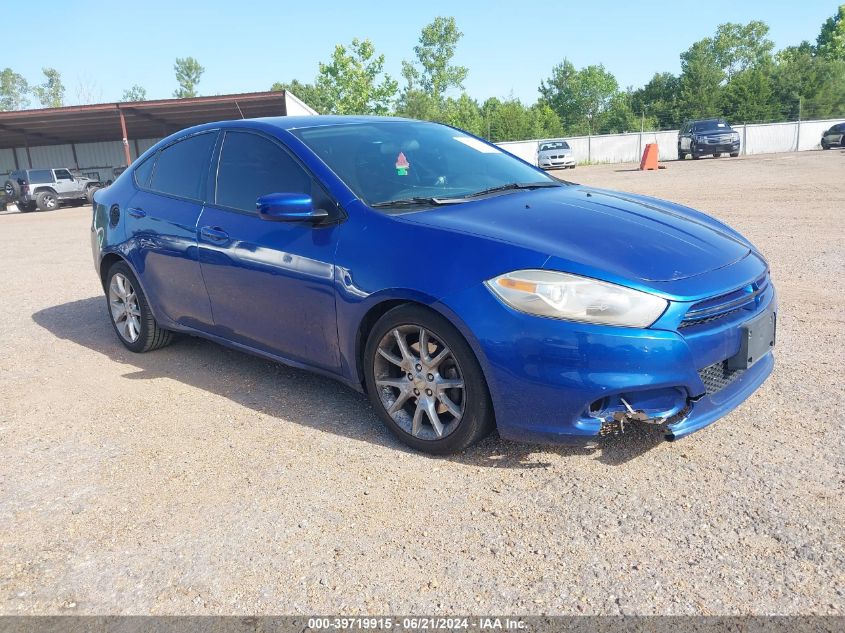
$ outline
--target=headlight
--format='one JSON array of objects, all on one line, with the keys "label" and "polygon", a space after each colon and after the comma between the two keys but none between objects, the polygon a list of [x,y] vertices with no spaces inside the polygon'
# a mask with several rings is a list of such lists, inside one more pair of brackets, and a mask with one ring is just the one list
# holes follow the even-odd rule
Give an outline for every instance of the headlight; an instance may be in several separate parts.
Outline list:
[{"label": "headlight", "polygon": [[534,315],[582,322],[629,327],[646,327],[654,323],[667,307],[668,301],[650,294],[606,282],[561,272],[541,270],[521,270],[501,275],[485,282],[489,289],[508,305],[517,310]]}]

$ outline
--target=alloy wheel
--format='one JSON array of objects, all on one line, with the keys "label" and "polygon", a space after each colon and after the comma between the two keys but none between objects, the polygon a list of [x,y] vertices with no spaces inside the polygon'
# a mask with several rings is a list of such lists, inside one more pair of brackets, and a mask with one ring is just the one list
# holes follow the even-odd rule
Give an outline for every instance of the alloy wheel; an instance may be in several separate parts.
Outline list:
[{"label": "alloy wheel", "polygon": [[466,409],[466,390],[462,371],[450,348],[434,333],[421,326],[405,325],[394,328],[385,335],[379,343],[374,360],[374,374],[379,400],[388,414],[403,430],[416,438],[424,440],[439,440],[454,432],[459,425]]},{"label": "alloy wheel", "polygon": [[129,279],[121,273],[117,273],[112,276],[109,286],[109,303],[111,315],[120,336],[130,343],[137,341],[141,332],[140,321],[141,314],[136,293]]}]

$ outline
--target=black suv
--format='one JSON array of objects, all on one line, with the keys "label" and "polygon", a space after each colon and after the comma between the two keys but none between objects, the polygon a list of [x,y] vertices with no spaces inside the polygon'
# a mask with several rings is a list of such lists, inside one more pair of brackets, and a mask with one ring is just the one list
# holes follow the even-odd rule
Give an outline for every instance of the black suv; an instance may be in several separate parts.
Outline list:
[{"label": "black suv", "polygon": [[723,153],[729,153],[731,157],[738,157],[740,150],[740,138],[738,133],[732,129],[724,119],[713,119],[690,121],[684,124],[679,131],[678,140],[678,156],[682,161],[687,155],[691,155],[693,159],[698,159],[702,156],[707,155],[718,157]]},{"label": "black suv", "polygon": [[7,201],[16,203],[20,211],[31,211],[37,208],[43,211],[57,208],[60,202],[71,201],[92,201],[94,192],[103,186],[99,181],[77,174],[66,168],[54,168],[50,169],[32,169],[18,170],[11,172],[4,186]]}]

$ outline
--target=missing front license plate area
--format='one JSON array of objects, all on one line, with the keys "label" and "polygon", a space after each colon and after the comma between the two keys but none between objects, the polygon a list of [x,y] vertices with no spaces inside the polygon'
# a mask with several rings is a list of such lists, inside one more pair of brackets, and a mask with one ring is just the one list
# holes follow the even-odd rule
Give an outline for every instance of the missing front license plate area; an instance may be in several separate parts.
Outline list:
[{"label": "missing front license plate area", "polygon": [[737,354],[728,360],[728,369],[746,369],[754,364],[774,347],[776,336],[776,312],[772,310],[767,311],[747,322],[742,326],[740,348]]}]

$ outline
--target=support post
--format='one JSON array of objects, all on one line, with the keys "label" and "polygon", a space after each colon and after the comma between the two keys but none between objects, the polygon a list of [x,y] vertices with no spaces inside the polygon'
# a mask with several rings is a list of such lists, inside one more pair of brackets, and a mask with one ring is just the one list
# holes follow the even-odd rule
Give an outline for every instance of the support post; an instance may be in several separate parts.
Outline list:
[{"label": "support post", "polygon": [[118,106],[118,110],[121,126],[122,136],[122,140],[126,164],[127,168],[132,162],[130,153],[129,148],[127,130],[124,115],[122,111]]},{"label": "support post", "polygon": [[75,143],[71,143],[71,146],[74,163],[75,169],[79,170],[80,168],[76,150]]},{"label": "support post", "polygon": [[17,153],[17,148],[12,148],[13,156],[14,160],[15,168],[16,171],[21,169],[20,168],[19,161]]},{"label": "support post", "polygon": [[25,145],[27,157],[28,164],[28,168],[32,170],[33,167],[30,149],[27,136],[26,138],[25,136]]}]

